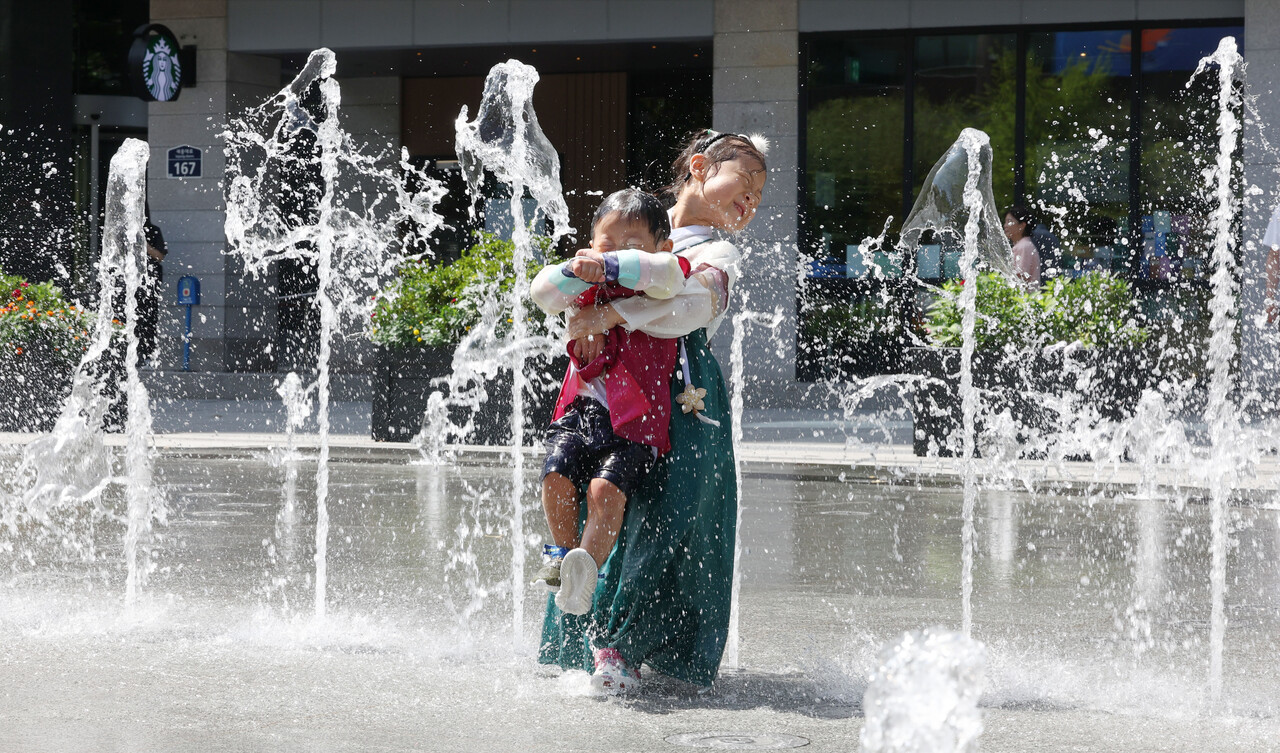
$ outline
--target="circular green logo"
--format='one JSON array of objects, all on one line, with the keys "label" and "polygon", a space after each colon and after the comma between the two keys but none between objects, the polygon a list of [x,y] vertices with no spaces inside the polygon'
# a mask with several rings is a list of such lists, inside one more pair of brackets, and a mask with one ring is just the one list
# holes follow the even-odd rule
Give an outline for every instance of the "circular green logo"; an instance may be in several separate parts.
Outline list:
[{"label": "circular green logo", "polygon": [[182,87],[182,70],[179,45],[175,36],[168,28],[158,24],[145,24],[134,31],[134,40],[129,53],[129,71],[135,93],[145,101],[172,101],[177,99]]},{"label": "circular green logo", "polygon": [[149,40],[143,63],[143,74],[148,90],[157,101],[169,101],[175,96],[180,86],[181,76],[181,66],[176,45],[164,35],[158,33]]}]

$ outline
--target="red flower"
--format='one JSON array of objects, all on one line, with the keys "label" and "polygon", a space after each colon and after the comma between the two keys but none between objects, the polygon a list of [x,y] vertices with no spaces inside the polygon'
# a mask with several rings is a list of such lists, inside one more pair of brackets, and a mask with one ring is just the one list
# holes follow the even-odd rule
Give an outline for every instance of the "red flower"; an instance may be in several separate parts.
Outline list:
[{"label": "red flower", "polygon": [[30,284],[27,282],[21,282],[20,281],[19,286],[23,288],[29,287]]}]

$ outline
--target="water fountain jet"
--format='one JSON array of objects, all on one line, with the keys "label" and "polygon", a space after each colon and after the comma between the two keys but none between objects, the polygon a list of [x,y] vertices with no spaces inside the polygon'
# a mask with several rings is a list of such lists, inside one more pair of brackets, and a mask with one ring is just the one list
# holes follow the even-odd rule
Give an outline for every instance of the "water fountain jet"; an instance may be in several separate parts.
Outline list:
[{"label": "water fountain jet", "polygon": [[[320,324],[316,383],[319,445],[316,476],[317,514],[314,605],[316,617],[325,617],[328,570],[330,419],[330,363],[332,343],[345,316],[365,324],[380,282],[415,252],[404,240],[403,228],[412,227],[416,238],[426,238],[443,223],[434,209],[445,189],[409,163],[407,151],[401,150],[398,166],[384,165],[385,155],[366,153],[340,126],[341,90],[335,78],[337,60],[330,49],[313,51],[295,79],[266,102],[232,122],[223,135],[226,141],[227,207],[224,226],[229,253],[240,259],[253,277],[273,273],[275,263],[289,258],[315,264],[317,271],[316,303]],[[379,188],[371,197],[367,187],[371,184]]]},{"label": "water fountain jet", "polygon": [[528,223],[535,218],[525,218],[524,199],[526,189],[535,198],[537,210],[552,221],[552,243],[571,232],[567,207],[561,191],[558,156],[540,128],[533,106],[533,89],[539,79],[536,69],[512,59],[494,66],[486,78],[483,97],[474,121],[467,121],[468,110],[464,105],[455,123],[458,156],[474,201],[479,196],[488,171],[509,188],[514,252],[512,262],[514,279],[509,306],[511,326],[509,337],[512,375],[511,432],[510,454],[512,469],[511,512],[510,529],[513,551],[511,567],[512,631],[518,645],[523,632],[524,574],[527,544],[523,525],[525,395],[529,382],[524,372],[530,346],[525,310],[529,287],[527,268],[534,255]]}]

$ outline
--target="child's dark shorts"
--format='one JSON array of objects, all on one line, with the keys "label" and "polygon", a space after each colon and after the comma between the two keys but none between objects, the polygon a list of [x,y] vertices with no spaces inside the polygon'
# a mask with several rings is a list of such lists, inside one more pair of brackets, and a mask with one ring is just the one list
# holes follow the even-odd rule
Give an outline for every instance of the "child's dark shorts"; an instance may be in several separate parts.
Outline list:
[{"label": "child's dark shorts", "polygon": [[581,487],[594,478],[601,478],[614,483],[630,500],[656,462],[653,447],[615,436],[607,409],[597,401],[579,395],[573,402],[563,416],[550,425],[545,439],[546,455],[542,477],[554,471],[570,479],[576,486]]}]

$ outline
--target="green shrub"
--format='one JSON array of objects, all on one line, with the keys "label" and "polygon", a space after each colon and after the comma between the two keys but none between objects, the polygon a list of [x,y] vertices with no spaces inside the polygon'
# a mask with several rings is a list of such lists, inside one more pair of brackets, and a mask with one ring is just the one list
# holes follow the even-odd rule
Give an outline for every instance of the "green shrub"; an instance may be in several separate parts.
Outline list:
[{"label": "green shrub", "polygon": [[1131,286],[1126,280],[1105,273],[1090,273],[1071,280],[1058,278],[1045,285],[1042,291],[1031,296],[1031,304],[1036,307],[1040,336],[1047,342],[1079,342],[1088,347],[1112,347],[1139,343],[1145,340],[1147,332],[1136,324],[1135,301]]},{"label": "green shrub", "polygon": [[[1088,347],[1111,347],[1142,343],[1148,333],[1137,325],[1133,290],[1126,280],[1104,273],[1089,273],[1074,279],[1057,278],[1038,291],[1025,291],[998,273],[984,273],[979,276],[976,304],[975,343],[978,348],[992,348],[1041,346],[1059,342],[1079,342]],[[959,305],[959,296],[964,284],[961,280],[943,283],[942,293],[926,311],[926,328],[931,344],[944,347],[958,347],[961,343],[962,314]]]},{"label": "green shrub", "polygon": [[[486,294],[496,286],[496,293],[506,300],[514,284],[513,266],[514,244],[489,233],[478,233],[476,244],[463,251],[460,258],[453,262],[441,263],[424,259],[407,262],[399,269],[396,277],[377,296],[368,332],[371,341],[390,348],[406,348],[455,344],[481,319],[481,308]],[[529,262],[527,273],[530,279],[546,263],[550,242],[548,238],[535,236],[535,258]],[[527,315],[535,315],[533,304],[527,304]]]},{"label": "green shrub", "polygon": [[77,360],[86,348],[90,321],[90,315],[82,309],[66,301],[61,290],[51,283],[31,283],[21,277],[0,273],[0,350],[9,355],[21,355],[37,347],[69,362]]},{"label": "green shrub", "polygon": [[[1026,293],[998,273],[984,273],[979,276],[976,303],[975,341],[978,347],[994,348],[1019,343],[1026,335],[1032,313]],[[964,281],[953,280],[942,283],[942,295],[927,308],[925,327],[932,344],[945,347],[958,347],[962,341],[962,313],[958,299],[963,289]]]}]

